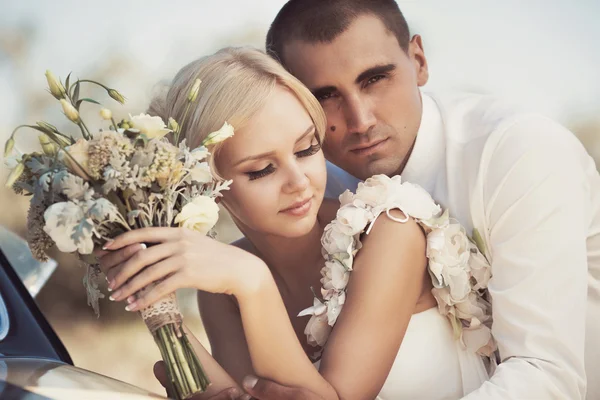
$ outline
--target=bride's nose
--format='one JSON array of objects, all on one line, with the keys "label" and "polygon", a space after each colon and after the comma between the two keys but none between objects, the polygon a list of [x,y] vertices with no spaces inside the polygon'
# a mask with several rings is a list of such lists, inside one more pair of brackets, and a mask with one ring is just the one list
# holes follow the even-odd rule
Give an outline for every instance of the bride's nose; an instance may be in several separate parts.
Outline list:
[{"label": "bride's nose", "polygon": [[310,181],[305,172],[298,164],[296,164],[289,167],[287,171],[287,178],[285,183],[283,189],[285,193],[290,193],[301,192],[307,189]]}]

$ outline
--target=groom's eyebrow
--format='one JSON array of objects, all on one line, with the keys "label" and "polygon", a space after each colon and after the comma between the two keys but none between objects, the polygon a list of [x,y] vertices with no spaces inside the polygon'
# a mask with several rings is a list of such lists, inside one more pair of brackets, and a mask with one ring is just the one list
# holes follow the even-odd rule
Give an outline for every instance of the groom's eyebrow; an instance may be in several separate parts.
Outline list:
[{"label": "groom's eyebrow", "polygon": [[[250,156],[246,157],[239,161],[234,165],[234,167],[248,161],[261,159],[272,155],[276,153],[272,151],[270,152],[264,153],[252,156]],[[308,129],[296,140],[296,144],[302,140],[307,136],[312,133],[315,132],[316,129],[314,125],[312,125],[308,127]]]},{"label": "groom's eyebrow", "polygon": [[375,66],[368,69],[359,74],[355,81],[358,84],[369,78],[373,77],[373,76],[382,74],[386,74],[396,69],[396,64],[390,63],[391,64],[379,65]]},{"label": "groom's eyebrow", "polygon": [[[398,65],[391,63],[389,64],[377,65],[366,70],[359,74],[355,81],[356,85],[362,83],[363,81],[376,75],[385,74],[395,70]],[[314,96],[318,98],[323,95],[331,93],[337,90],[337,86],[329,85],[331,86],[326,86],[310,89]]]}]

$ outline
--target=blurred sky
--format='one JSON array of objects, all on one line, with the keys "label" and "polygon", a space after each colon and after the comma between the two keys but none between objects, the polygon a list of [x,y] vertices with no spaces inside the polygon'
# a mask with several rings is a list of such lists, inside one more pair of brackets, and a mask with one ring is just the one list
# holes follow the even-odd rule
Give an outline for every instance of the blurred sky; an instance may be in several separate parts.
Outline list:
[{"label": "blurred sky", "polygon": [[[18,26],[33,28],[32,43],[18,64],[8,62],[0,46],[0,142],[7,138],[11,128],[31,118],[24,96],[25,90],[45,91],[44,71],[48,68],[63,78],[72,70],[80,77],[100,66],[115,63],[115,55],[123,55],[128,61],[119,67],[126,70],[114,85],[132,99],[133,106],[144,107],[148,102],[153,85],[161,79],[170,78],[185,63],[225,45],[251,44],[262,47],[263,39],[269,24],[284,1],[280,0],[148,0],[144,1],[106,0],[98,2],[67,0],[0,0],[0,36]],[[596,0],[415,0],[399,2],[414,32],[422,35],[430,66],[430,80],[426,90],[464,89],[495,94],[544,113],[567,125],[573,118],[589,118],[600,114],[600,23],[600,1]]]}]

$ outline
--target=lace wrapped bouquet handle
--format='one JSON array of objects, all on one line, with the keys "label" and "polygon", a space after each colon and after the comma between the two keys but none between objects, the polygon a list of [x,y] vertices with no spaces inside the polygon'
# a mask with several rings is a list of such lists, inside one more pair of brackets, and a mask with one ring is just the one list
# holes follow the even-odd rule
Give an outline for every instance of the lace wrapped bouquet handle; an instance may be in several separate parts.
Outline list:
[{"label": "lace wrapped bouquet handle", "polygon": [[[42,261],[47,258],[46,251],[55,245],[62,252],[78,254],[86,269],[84,280],[89,304],[99,313],[98,300],[104,296],[99,289],[100,271],[92,251],[125,231],[147,227],[185,227],[214,236],[213,228],[218,219],[218,208],[215,201],[232,182],[214,178],[208,162],[210,147],[233,135],[233,128],[225,122],[221,129],[210,134],[198,148],[190,149],[179,137],[189,109],[197,98],[201,82],[197,79],[187,98],[187,107],[181,125],[169,117],[168,125],[159,117],[141,114],[116,122],[110,110],[101,107],[100,114],[108,129],[91,130],[78,113],[83,105],[95,107],[101,104],[93,99],[79,97],[82,85],[95,85],[105,90],[109,97],[123,104],[125,99],[118,91],[95,81],[79,80],[71,83],[69,74],[64,83],[47,70],[46,75],[50,92],[60,103],[64,113],[77,132],[66,133],[46,122],[38,122],[34,125],[22,125],[16,128],[6,143],[4,153],[6,166],[11,169],[6,185],[17,193],[31,196],[27,227],[27,239],[34,256]],[[173,393],[180,400],[205,390],[210,383],[182,327],[182,319],[174,294],[140,312],[154,338],[165,362]],[[41,151],[22,153],[16,144],[16,135],[22,128],[37,133]]]}]

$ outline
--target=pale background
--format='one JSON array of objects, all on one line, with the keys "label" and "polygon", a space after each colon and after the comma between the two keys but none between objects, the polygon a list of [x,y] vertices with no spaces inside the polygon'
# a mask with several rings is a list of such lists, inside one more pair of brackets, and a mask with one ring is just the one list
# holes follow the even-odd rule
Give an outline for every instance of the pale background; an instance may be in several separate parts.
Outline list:
[{"label": "pale background", "polygon": [[[4,143],[16,125],[44,119],[61,127],[71,129],[61,114],[59,105],[46,91],[45,70],[49,69],[64,79],[71,70],[76,77],[96,79],[120,90],[130,100],[122,108],[98,91],[89,93],[111,107],[118,118],[145,110],[157,82],[171,78],[184,63],[228,45],[251,45],[262,48],[268,25],[284,2],[276,0],[226,0],[118,1],[86,2],[70,0],[0,0],[0,143]],[[414,33],[422,34],[432,77],[425,90],[436,91],[456,89],[491,93],[552,117],[569,128],[581,139],[595,159],[600,162],[600,63],[600,3],[596,0],[506,0],[502,2],[487,0],[416,0],[399,2]],[[83,271],[75,266],[72,258],[56,255],[61,266],[37,299],[40,306],[62,339],[77,365],[162,393],[161,388],[152,376],[151,367],[159,355],[140,318],[125,312],[122,305],[102,301],[102,317],[97,320],[86,304],[81,282]],[[0,223],[23,236],[27,201],[12,194],[2,187],[0,191]],[[193,294],[189,291],[180,294],[187,322],[201,339],[205,341]],[[220,224],[220,239],[227,241],[239,235],[224,216]],[[19,142],[19,148],[32,149],[36,141],[24,137]],[[97,111],[90,104],[86,115],[90,122]],[[1,168],[0,179],[4,181],[7,171]]]}]

